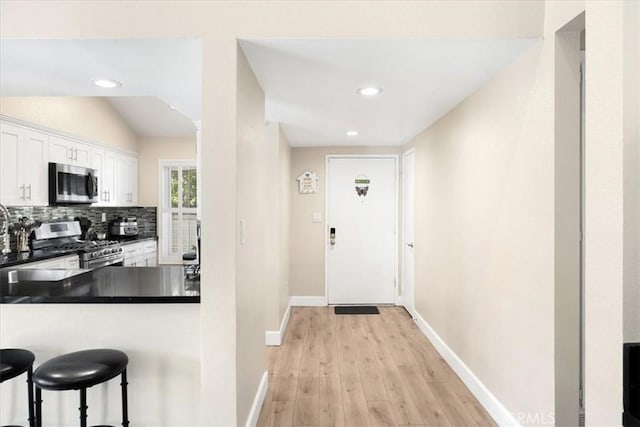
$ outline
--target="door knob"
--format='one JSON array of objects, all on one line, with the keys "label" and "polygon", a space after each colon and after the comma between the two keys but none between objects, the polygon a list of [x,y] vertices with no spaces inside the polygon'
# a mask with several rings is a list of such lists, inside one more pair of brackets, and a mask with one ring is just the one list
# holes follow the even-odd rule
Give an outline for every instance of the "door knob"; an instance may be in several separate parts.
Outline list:
[{"label": "door knob", "polygon": [[407,246],[412,248],[414,247],[414,243],[413,242],[409,242],[408,244],[407,242]]}]

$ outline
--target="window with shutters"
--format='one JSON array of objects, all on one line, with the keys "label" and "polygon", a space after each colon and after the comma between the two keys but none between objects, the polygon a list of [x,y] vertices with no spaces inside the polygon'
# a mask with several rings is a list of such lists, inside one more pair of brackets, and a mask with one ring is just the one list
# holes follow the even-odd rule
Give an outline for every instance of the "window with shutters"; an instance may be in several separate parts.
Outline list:
[{"label": "window with shutters", "polygon": [[181,161],[161,161],[161,201],[159,226],[160,250],[160,262],[165,263],[182,263],[182,254],[196,251],[197,239],[197,171],[195,162]]}]

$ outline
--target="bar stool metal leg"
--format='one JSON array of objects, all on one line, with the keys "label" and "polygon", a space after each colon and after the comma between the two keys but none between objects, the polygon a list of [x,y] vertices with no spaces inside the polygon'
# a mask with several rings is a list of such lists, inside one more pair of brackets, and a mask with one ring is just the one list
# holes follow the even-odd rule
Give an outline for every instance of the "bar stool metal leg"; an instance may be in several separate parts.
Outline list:
[{"label": "bar stool metal leg", "polygon": [[128,385],[126,373],[126,368],[121,375],[121,385],[122,391],[121,389],[122,403],[122,427],[129,427],[128,412],[128,406],[127,385]]},{"label": "bar stool metal leg", "polygon": [[28,396],[28,405],[29,403],[28,412],[28,417],[29,415],[28,421],[30,427],[35,427],[36,420],[34,416],[34,401],[33,386],[33,382],[32,378],[33,370],[31,366],[27,372]]},{"label": "bar stool metal leg", "polygon": [[88,408],[86,404],[86,389],[81,387],[80,392],[80,426],[83,427],[87,427],[87,408]]},{"label": "bar stool metal leg", "polygon": [[42,427],[42,398],[41,396],[42,392],[40,388],[36,386],[36,418],[36,426],[38,427]]}]

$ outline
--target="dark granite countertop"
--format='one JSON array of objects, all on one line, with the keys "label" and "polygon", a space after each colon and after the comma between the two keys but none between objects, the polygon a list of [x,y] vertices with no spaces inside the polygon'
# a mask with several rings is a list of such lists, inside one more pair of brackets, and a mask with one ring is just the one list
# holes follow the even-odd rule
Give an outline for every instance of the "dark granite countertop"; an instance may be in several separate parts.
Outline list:
[{"label": "dark granite countertop", "polygon": [[0,270],[0,303],[200,303],[200,290],[199,281],[185,280],[182,266],[164,266],[162,267],[107,267],[96,269],[62,270]]},{"label": "dark granite countertop", "polygon": [[119,241],[121,245],[125,245],[133,243],[137,243],[143,241],[153,240],[157,240],[157,236],[153,235],[137,235],[139,236],[125,237],[113,237],[112,240],[117,240]]},{"label": "dark granite countertop", "polygon": [[26,263],[45,260],[62,256],[77,254],[77,250],[65,250],[62,249],[58,250],[49,250],[45,251],[39,250],[18,253],[14,252],[4,255],[0,255],[0,268],[9,267]]}]

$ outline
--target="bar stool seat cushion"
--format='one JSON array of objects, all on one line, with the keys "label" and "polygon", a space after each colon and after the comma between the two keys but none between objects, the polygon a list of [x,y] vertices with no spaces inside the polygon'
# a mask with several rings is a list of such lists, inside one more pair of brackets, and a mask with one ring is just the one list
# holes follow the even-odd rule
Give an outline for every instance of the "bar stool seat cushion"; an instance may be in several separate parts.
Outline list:
[{"label": "bar stool seat cushion", "polygon": [[35,357],[33,353],[27,350],[19,349],[0,349],[0,383],[20,375],[28,370],[32,365],[35,359]]},{"label": "bar stool seat cushion", "polygon": [[100,383],[110,380],[124,371],[128,363],[128,356],[122,351],[110,349],[92,349],[65,354],[48,360],[37,368],[33,376],[34,383],[40,388],[50,390],[67,390],[87,388]]},{"label": "bar stool seat cushion", "polygon": [[197,253],[195,252],[190,252],[188,253],[184,253],[182,257],[182,260],[185,261],[195,261],[197,258]]}]

